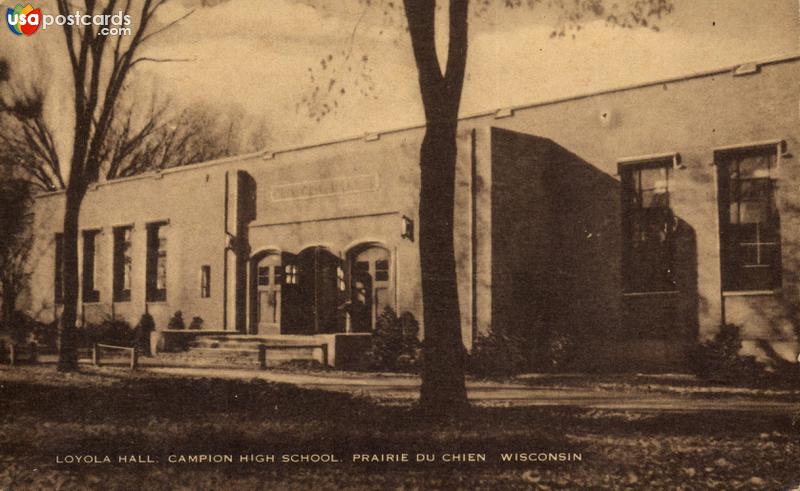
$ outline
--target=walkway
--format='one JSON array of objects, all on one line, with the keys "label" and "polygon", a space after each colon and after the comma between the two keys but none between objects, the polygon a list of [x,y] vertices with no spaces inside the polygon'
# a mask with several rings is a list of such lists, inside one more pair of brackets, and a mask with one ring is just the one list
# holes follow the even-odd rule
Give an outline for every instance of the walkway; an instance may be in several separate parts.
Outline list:
[{"label": "walkway", "polygon": [[[761,411],[796,414],[800,409],[800,391],[776,391],[768,397],[754,390],[738,389],[708,392],[677,389],[672,393],[666,385],[664,391],[636,390],[600,387],[550,387],[514,382],[468,381],[468,395],[472,402],[480,405],[569,406],[607,410],[624,410],[672,412],[719,411]],[[271,382],[293,384],[301,387],[343,392],[375,398],[385,403],[406,403],[417,399],[420,382],[418,377],[402,375],[315,373],[241,369],[147,366],[142,369],[154,373],[181,376],[248,380],[259,379]]]}]

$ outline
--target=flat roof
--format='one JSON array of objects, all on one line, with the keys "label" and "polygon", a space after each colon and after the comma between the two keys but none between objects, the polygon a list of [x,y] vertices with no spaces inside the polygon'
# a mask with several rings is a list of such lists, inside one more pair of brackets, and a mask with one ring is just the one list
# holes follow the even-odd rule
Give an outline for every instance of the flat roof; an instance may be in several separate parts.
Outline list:
[{"label": "flat roof", "polygon": [[[791,62],[800,60],[800,53],[793,53],[755,61],[748,62],[661,79],[626,85],[568,96],[482,111],[458,117],[458,121],[462,121],[495,115],[499,117],[512,116],[515,111],[529,109],[603,95],[649,87],[664,84],[684,81],[727,73],[742,75],[757,73],[761,66]],[[379,140],[379,136],[424,128],[425,122],[340,138],[275,149],[265,149],[254,152],[208,161],[189,164],[161,170],[151,171],[136,175],[97,183],[90,185],[89,189],[141,179],[157,177],[166,174],[187,171],[258,158],[270,160],[281,154],[352,141],[363,140],[368,141]],[[64,192],[64,190],[40,193],[37,197],[56,195]]]}]

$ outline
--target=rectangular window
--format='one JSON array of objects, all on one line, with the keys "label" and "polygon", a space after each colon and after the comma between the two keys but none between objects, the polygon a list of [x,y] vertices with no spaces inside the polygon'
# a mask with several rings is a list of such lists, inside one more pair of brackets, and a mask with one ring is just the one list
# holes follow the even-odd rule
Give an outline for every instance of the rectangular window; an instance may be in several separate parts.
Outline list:
[{"label": "rectangular window", "polygon": [[676,287],[674,276],[674,232],[676,219],[670,206],[670,176],[674,160],[672,156],[651,160],[620,164],[620,172],[622,185],[623,249],[623,271],[624,291],[628,293],[675,291]]},{"label": "rectangular window", "polygon": [[773,290],[781,287],[781,250],[780,219],[774,196],[774,182],[771,176],[775,169],[778,157],[778,145],[721,151],[714,155],[718,173],[722,283],[724,291],[750,291]]},{"label": "rectangular window", "polygon": [[83,281],[82,287],[83,297],[83,302],[87,303],[100,302],[100,293],[96,289],[97,280],[96,276],[97,268],[96,269],[97,238],[99,234],[99,230],[87,230],[83,232],[83,273],[82,277]]},{"label": "rectangular window", "polygon": [[270,266],[259,266],[257,273],[258,286],[268,286],[270,283]]},{"label": "rectangular window", "polygon": [[131,279],[132,267],[131,246],[132,226],[125,226],[113,228],[114,251],[113,249],[113,300],[117,302],[131,301]]},{"label": "rectangular window", "polygon": [[210,298],[211,294],[211,269],[210,265],[201,265],[200,291],[201,298]]},{"label": "rectangular window", "polygon": [[55,235],[54,274],[54,300],[56,304],[63,304],[64,289],[63,276],[63,234],[59,233]]},{"label": "rectangular window", "polygon": [[389,261],[385,259],[382,260],[377,260],[375,263],[375,281],[389,281]]},{"label": "rectangular window", "polygon": [[147,225],[147,250],[146,273],[146,299],[151,302],[156,301],[166,301],[167,267],[167,253],[166,222],[158,222]]}]

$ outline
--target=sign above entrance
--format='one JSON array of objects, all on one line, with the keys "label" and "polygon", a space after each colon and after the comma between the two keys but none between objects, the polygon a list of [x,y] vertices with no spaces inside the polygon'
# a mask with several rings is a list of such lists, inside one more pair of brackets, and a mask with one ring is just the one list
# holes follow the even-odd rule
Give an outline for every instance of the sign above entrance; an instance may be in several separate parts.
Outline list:
[{"label": "sign above entrance", "polygon": [[279,201],[303,199],[317,197],[373,191],[378,189],[378,175],[359,175],[319,180],[305,181],[294,183],[273,186],[271,190],[271,197],[272,201]]}]

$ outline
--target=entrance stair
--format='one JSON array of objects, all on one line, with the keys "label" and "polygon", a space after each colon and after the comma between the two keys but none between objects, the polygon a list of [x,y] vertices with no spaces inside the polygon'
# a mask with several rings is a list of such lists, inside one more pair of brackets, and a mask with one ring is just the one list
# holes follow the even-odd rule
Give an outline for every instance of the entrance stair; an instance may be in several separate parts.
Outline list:
[{"label": "entrance stair", "polygon": [[183,354],[187,361],[201,361],[210,365],[229,366],[243,366],[257,368],[263,365],[273,366],[288,362],[299,361],[325,363],[327,356],[327,341],[321,337],[310,335],[292,335],[274,336],[231,334],[199,336],[190,342],[188,346],[188,351]]}]

